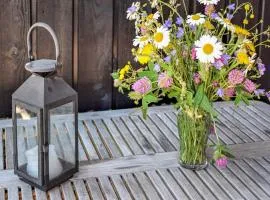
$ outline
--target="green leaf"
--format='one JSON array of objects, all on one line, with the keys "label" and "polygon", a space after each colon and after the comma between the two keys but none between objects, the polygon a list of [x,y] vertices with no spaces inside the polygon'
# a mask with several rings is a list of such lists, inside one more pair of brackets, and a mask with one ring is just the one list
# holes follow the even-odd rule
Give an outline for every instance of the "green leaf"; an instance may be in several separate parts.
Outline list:
[{"label": "green leaf", "polygon": [[119,77],[119,76],[118,72],[113,72],[115,73],[111,73],[112,78],[114,79],[118,79]]},{"label": "green leaf", "polygon": [[201,108],[205,111],[208,112],[208,113],[213,115],[214,117],[218,115],[216,113],[213,108],[213,107],[208,98],[204,92],[204,86],[202,83],[198,88],[197,92],[194,98],[194,102],[195,106],[197,106]]},{"label": "green leaf", "polygon": [[199,87],[198,85],[198,89],[194,98],[194,102],[196,106],[199,106],[201,103],[203,99],[204,95],[204,87],[203,89],[204,85],[202,83]]},{"label": "green leaf", "polygon": [[149,70],[151,71],[155,70],[154,69],[155,64],[153,62],[149,62],[148,65]]},{"label": "green leaf", "polygon": [[174,90],[172,91],[170,91],[168,95],[169,98],[177,98],[179,94],[179,92]]},{"label": "green leaf", "polygon": [[248,98],[244,95],[242,95],[242,100],[246,105],[250,105]]},{"label": "green leaf", "polygon": [[234,102],[235,105],[239,105],[240,101],[241,103],[242,98],[242,94],[237,94],[237,95]]},{"label": "green leaf", "polygon": [[143,97],[142,102],[142,108],[143,118],[146,119],[147,117],[147,111],[150,103],[154,103],[158,102],[159,99],[155,96],[152,94],[147,94],[147,95]]},{"label": "green leaf", "polygon": [[152,71],[141,71],[143,72],[138,72],[138,76],[141,78],[146,77],[150,79],[152,81],[157,81],[158,77],[158,74],[156,72]]},{"label": "green leaf", "polygon": [[151,94],[149,94],[143,97],[144,101],[145,100],[147,104],[154,103],[158,102],[159,99],[155,96]]}]

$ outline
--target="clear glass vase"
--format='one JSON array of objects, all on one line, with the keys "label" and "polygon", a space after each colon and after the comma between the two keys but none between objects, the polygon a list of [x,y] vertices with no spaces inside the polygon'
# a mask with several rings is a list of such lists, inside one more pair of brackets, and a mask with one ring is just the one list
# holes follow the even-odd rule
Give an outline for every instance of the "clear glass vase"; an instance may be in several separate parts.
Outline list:
[{"label": "clear glass vase", "polygon": [[180,112],[177,117],[178,125],[178,129],[180,140],[179,162],[182,167],[193,170],[198,170],[205,169],[208,165],[207,157],[206,152],[208,137],[210,131],[211,121],[211,117],[204,112],[194,109],[195,110],[184,111]]}]

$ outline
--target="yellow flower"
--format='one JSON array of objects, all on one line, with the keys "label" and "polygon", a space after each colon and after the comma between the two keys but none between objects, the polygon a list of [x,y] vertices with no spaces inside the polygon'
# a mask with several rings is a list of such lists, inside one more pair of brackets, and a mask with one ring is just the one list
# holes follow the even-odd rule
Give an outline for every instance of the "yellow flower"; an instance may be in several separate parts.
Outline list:
[{"label": "yellow flower", "polygon": [[254,44],[253,45],[252,41],[248,40],[244,40],[244,46],[246,49],[252,53],[254,53],[256,50]]},{"label": "yellow flower", "polygon": [[250,62],[249,58],[246,52],[242,51],[241,51],[237,53],[237,60],[239,64],[243,64],[248,65]]},{"label": "yellow flower", "polygon": [[153,45],[149,44],[146,45],[141,49],[138,50],[138,54],[137,59],[138,60],[140,64],[146,64],[150,61],[151,57],[151,56],[154,52],[154,48]]},{"label": "yellow flower", "polygon": [[244,7],[246,11],[249,11],[250,9],[250,5],[249,4],[245,4],[245,6]]},{"label": "yellow flower", "polygon": [[244,19],[243,22],[243,24],[247,25],[249,22],[247,19]]},{"label": "yellow flower", "polygon": [[119,79],[122,80],[124,79],[125,74],[129,71],[131,66],[129,61],[128,64],[127,64],[120,70],[119,75],[120,73]]},{"label": "yellow flower", "polygon": [[254,14],[251,14],[250,17],[250,19],[254,19],[255,15],[254,17]]},{"label": "yellow flower", "polygon": [[211,30],[215,29],[215,28],[211,22],[207,20],[204,25],[205,28],[209,30]]},{"label": "yellow flower", "polygon": [[119,80],[123,80],[124,78],[124,74],[120,74],[119,79]]},{"label": "yellow flower", "polygon": [[248,30],[241,27],[237,25],[234,25],[235,31],[236,34],[244,36],[250,36],[251,35],[249,31]]}]

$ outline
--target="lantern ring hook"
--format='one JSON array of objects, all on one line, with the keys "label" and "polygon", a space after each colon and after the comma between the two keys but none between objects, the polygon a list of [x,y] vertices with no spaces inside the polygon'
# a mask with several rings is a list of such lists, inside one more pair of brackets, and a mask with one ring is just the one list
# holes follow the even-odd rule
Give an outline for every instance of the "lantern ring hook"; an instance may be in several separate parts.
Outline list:
[{"label": "lantern ring hook", "polygon": [[33,24],[30,28],[27,34],[27,41],[28,53],[28,57],[30,60],[34,60],[34,56],[32,54],[32,46],[30,38],[32,30],[37,27],[42,27],[46,29],[49,32],[53,39],[55,45],[56,57],[57,65],[60,65],[59,58],[60,58],[59,43],[55,33],[51,27],[47,24],[42,22],[38,22],[34,24]]}]

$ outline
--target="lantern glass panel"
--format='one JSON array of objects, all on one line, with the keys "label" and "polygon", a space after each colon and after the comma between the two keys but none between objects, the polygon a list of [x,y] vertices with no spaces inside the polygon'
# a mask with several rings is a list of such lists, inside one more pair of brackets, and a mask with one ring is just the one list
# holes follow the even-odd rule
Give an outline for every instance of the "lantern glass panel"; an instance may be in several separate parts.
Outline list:
[{"label": "lantern glass panel", "polygon": [[74,102],[68,103],[50,110],[49,113],[49,124],[50,128],[49,143],[49,150],[48,154],[49,160],[49,179],[51,180],[68,171],[75,168],[76,161],[75,152],[75,129],[74,125],[75,121],[75,112]]},{"label": "lantern glass panel", "polygon": [[38,178],[39,174],[38,169],[39,169],[38,136],[38,127],[37,129],[38,121],[38,114],[27,109],[22,106],[18,105],[16,105],[16,116],[17,122],[16,120],[17,128],[17,148],[18,162],[18,166],[19,170],[30,176],[34,178]]}]

